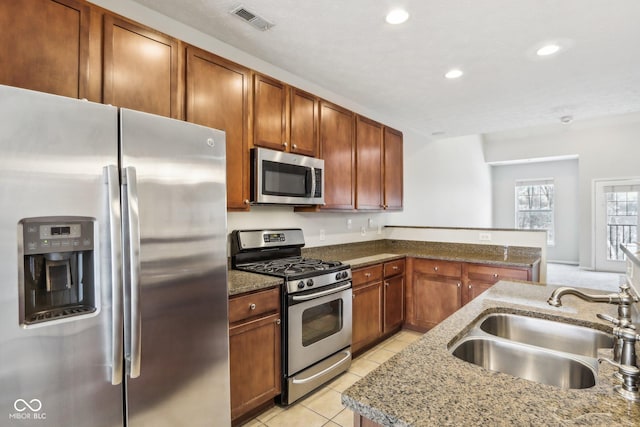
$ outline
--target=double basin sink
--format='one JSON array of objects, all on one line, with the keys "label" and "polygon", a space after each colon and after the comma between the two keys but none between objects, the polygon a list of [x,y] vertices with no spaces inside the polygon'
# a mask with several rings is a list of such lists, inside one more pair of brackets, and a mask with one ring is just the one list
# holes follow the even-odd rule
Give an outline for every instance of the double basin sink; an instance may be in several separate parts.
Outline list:
[{"label": "double basin sink", "polygon": [[462,360],[482,367],[486,369],[545,384],[567,389],[583,389],[595,386],[598,366],[597,354],[598,348],[613,348],[614,342],[613,336],[603,331],[556,321],[508,313],[491,313],[480,318],[463,337],[453,343],[449,348],[452,355]]}]

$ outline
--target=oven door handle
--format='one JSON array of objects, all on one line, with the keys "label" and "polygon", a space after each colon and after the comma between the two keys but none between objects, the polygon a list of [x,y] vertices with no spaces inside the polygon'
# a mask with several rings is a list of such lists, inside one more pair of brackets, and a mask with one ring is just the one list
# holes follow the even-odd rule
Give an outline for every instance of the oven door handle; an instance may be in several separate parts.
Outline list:
[{"label": "oven door handle", "polygon": [[294,379],[292,381],[293,384],[304,384],[312,381],[319,377],[324,375],[337,367],[343,363],[347,360],[351,358],[351,352],[348,350],[344,350],[345,356],[336,363],[317,373],[309,377],[300,380]]},{"label": "oven door handle", "polygon": [[325,291],[318,292],[313,294],[305,295],[300,296],[296,295],[291,296],[292,300],[297,302],[300,301],[306,301],[340,292],[347,289],[352,287],[351,281],[346,285],[345,285]]}]

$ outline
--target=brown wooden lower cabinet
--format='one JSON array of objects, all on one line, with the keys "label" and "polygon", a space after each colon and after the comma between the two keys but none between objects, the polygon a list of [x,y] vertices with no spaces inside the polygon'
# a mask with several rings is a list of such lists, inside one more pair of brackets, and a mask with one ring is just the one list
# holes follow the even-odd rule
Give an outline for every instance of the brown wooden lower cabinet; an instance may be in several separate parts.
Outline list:
[{"label": "brown wooden lower cabinet", "polygon": [[382,425],[368,419],[363,416],[358,414],[354,414],[354,427],[382,427]]},{"label": "brown wooden lower cabinet", "polygon": [[231,416],[234,423],[241,420],[253,410],[271,402],[281,392],[281,337],[279,295],[279,290],[276,288],[230,299],[229,304],[229,316],[230,320],[229,339],[231,398]]},{"label": "brown wooden lower cabinet", "polygon": [[356,353],[370,347],[401,328],[404,320],[404,282],[405,260],[400,259],[353,270],[352,275],[353,286],[352,329],[352,352]]},{"label": "brown wooden lower cabinet", "polygon": [[539,264],[532,267],[520,267],[436,260],[432,259],[410,258],[408,264],[409,283],[406,289],[406,321],[405,326],[420,330],[428,330],[435,326],[450,315],[488,289],[500,280],[516,280],[539,281]]},{"label": "brown wooden lower cabinet", "polygon": [[354,281],[352,315],[352,352],[356,352],[365,347],[370,343],[374,341],[382,335],[382,282],[377,281],[372,283],[356,286]]}]

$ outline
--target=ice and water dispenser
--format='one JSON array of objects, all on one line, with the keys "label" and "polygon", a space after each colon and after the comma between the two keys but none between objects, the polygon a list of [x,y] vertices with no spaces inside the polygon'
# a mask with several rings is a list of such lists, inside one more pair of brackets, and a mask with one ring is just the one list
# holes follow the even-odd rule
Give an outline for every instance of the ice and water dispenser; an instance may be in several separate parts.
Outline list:
[{"label": "ice and water dispenser", "polygon": [[94,249],[94,219],[85,217],[41,217],[22,219],[19,223],[19,236],[22,240],[22,264],[20,270],[20,319],[22,325],[31,325],[94,312],[96,307],[94,259],[96,255]]}]

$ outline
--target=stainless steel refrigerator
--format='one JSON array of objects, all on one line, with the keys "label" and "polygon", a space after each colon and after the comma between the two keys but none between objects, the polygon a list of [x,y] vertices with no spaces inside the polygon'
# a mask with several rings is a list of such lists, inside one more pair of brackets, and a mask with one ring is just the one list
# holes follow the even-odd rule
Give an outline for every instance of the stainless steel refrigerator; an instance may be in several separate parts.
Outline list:
[{"label": "stainless steel refrigerator", "polygon": [[225,135],[222,131],[139,112],[0,85],[0,369],[0,426],[230,426],[226,262]]}]

